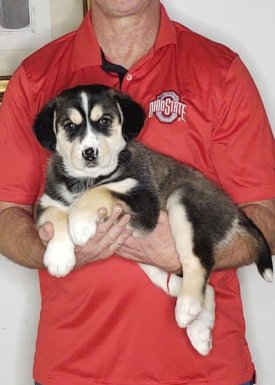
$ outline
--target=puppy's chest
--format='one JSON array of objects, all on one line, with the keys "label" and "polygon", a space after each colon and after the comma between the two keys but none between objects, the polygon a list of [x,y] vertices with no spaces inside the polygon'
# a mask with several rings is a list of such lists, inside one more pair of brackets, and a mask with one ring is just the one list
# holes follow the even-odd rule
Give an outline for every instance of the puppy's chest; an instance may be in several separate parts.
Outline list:
[{"label": "puppy's chest", "polygon": [[64,201],[65,204],[69,206],[83,193],[81,192],[71,191],[65,186],[67,185],[61,184],[58,189],[61,196]]},{"label": "puppy's chest", "polygon": [[77,200],[82,194],[93,186],[92,182],[87,180],[78,180],[80,181],[76,181],[68,183],[62,183],[58,184],[57,190],[60,197],[63,202],[66,206],[69,206]]}]

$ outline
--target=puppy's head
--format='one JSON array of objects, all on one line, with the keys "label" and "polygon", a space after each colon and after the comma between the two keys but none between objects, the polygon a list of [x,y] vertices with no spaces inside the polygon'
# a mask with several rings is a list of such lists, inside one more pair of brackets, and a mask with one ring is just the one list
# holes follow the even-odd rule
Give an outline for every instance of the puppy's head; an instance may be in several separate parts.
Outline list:
[{"label": "puppy's head", "polygon": [[119,153],[124,149],[126,142],[135,138],[143,127],[145,116],[143,109],[128,96],[103,85],[93,85],[89,86],[80,86],[63,91],[60,95],[48,103],[38,115],[34,125],[34,132],[41,145],[51,151],[55,151],[60,154],[69,173],[76,177],[97,177],[101,175],[106,175],[113,171],[117,166]]}]

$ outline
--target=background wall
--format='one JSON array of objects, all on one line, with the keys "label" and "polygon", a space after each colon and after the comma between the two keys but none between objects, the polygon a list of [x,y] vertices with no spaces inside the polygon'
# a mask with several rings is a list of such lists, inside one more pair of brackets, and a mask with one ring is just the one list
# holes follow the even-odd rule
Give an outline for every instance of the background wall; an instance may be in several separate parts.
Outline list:
[{"label": "background wall", "polygon": [[[265,104],[271,124],[275,129],[275,25],[274,21],[275,9],[275,0],[162,0],[166,7],[171,17],[181,22],[190,28],[217,41],[222,42],[238,52],[254,77]],[[0,255],[0,384],[7,385],[32,385],[32,364],[36,331],[39,314],[40,301],[39,296],[39,286],[36,272],[15,265]],[[244,308],[247,325],[247,337],[255,364],[257,368],[259,385],[274,385],[275,381],[275,284],[267,284],[259,276],[254,265],[239,270],[243,298]]]},{"label": "background wall", "polygon": [[[11,75],[21,62],[25,58],[36,50],[50,41],[77,28],[83,16],[83,2],[80,0],[15,0],[0,0],[0,75]],[[11,30],[2,28],[1,23],[1,10],[4,6],[7,15],[8,11],[14,16],[14,6],[19,14],[23,11],[21,1],[29,3],[30,19],[30,24],[22,29],[15,29]]]}]

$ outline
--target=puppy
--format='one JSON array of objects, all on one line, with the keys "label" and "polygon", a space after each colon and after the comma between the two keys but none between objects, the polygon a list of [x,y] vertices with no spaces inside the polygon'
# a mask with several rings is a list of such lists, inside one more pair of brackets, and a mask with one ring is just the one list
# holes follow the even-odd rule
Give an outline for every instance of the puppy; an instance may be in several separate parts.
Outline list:
[{"label": "puppy", "polygon": [[214,322],[214,291],[207,283],[217,255],[225,243],[238,236],[255,245],[255,262],[261,275],[268,281],[272,280],[273,270],[270,249],[258,228],[237,208],[223,191],[196,170],[149,149],[133,140],[142,129],[145,117],[143,109],[126,95],[102,85],[77,86],[65,91],[47,104],[37,117],[34,126],[34,132],[41,145],[54,152],[48,164],[45,192],[38,204],[37,210],[38,226],[48,221],[52,223],[54,228],[54,236],[48,244],[43,261],[51,274],[59,277],[64,276],[72,270],[75,264],[74,245],[84,245],[95,233],[99,220],[97,212],[100,207],[106,207],[109,216],[115,204],[120,204],[131,216],[131,225],[136,234],[146,234],[155,228],[161,209],[167,212],[173,236],[184,273],[184,278],[172,275],[167,289],[167,273],[155,267],[139,264],[152,281],[170,295],[177,297],[175,313],[177,324],[182,328],[187,328],[187,333],[194,348],[202,355],[207,355],[211,348],[211,332]]}]

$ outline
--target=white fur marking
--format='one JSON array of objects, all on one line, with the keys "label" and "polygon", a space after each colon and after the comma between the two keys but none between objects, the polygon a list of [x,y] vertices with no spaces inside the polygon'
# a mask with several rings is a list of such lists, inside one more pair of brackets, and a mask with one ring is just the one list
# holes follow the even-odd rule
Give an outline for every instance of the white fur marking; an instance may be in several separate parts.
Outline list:
[{"label": "white fur marking", "polygon": [[211,331],[214,325],[215,317],[215,296],[214,289],[210,285],[206,285],[205,300],[201,311],[197,318],[190,324],[187,327],[186,331],[190,341],[195,350],[197,350],[200,354],[205,356],[209,353],[212,348],[212,340]]},{"label": "white fur marking", "polygon": [[177,250],[184,272],[184,277],[180,294],[178,297],[175,313],[177,322],[180,328],[184,328],[195,319],[200,312],[203,301],[203,289],[205,282],[205,272],[198,257],[193,253],[193,228],[192,224],[188,219],[185,208],[180,201],[180,196],[178,192],[175,192],[168,198],[167,203],[168,216],[173,236],[175,240]]},{"label": "white fur marking", "polygon": [[53,119],[53,130],[56,136],[57,131],[56,128],[56,110],[54,110]]},{"label": "white fur marking", "polygon": [[265,269],[263,273],[263,277],[266,281],[271,283],[272,281],[273,283],[273,271],[270,269]]},{"label": "white fur marking", "polygon": [[124,121],[124,117],[121,107],[119,103],[116,103],[118,109],[120,114],[121,122],[121,126],[122,126]]},{"label": "white fur marking", "polygon": [[222,245],[226,245],[230,243],[235,234],[239,232],[240,231],[239,220],[238,218],[235,218],[230,229],[227,232],[224,238],[219,242],[219,246]]},{"label": "white fur marking", "polygon": [[87,129],[86,130],[85,136],[83,139],[80,144],[79,150],[78,151],[82,153],[82,151],[90,147],[91,147],[98,150],[99,149],[100,141],[99,136],[98,136],[89,128]]},{"label": "white fur marking", "polygon": [[[179,194],[176,192],[169,197],[167,201],[167,210],[169,213],[169,219],[171,227],[173,230],[173,235],[177,243],[177,239],[181,239],[180,240],[177,245],[177,250],[180,255],[193,255],[193,230],[192,225],[188,219],[184,207],[179,202]],[[185,258],[190,259],[189,263],[192,263],[192,258]]]},{"label": "white fur marking", "polygon": [[129,193],[128,192],[132,189],[138,184],[137,180],[136,180],[132,178],[127,178],[123,180],[118,182],[109,183],[105,186],[110,190],[121,194]]},{"label": "white fur marking", "polygon": [[44,193],[40,200],[40,204],[43,208],[54,207],[55,207],[65,212],[68,212],[68,206],[66,206],[60,202],[53,199],[48,195]]},{"label": "white fur marking", "polygon": [[61,184],[60,184],[58,188],[58,190],[61,195],[67,202],[71,204],[74,200],[76,198],[76,194],[71,193],[66,187],[65,185]]},{"label": "white fur marking", "polygon": [[88,117],[89,103],[87,94],[84,92],[81,93],[82,105],[83,109],[85,112],[86,117]]}]

